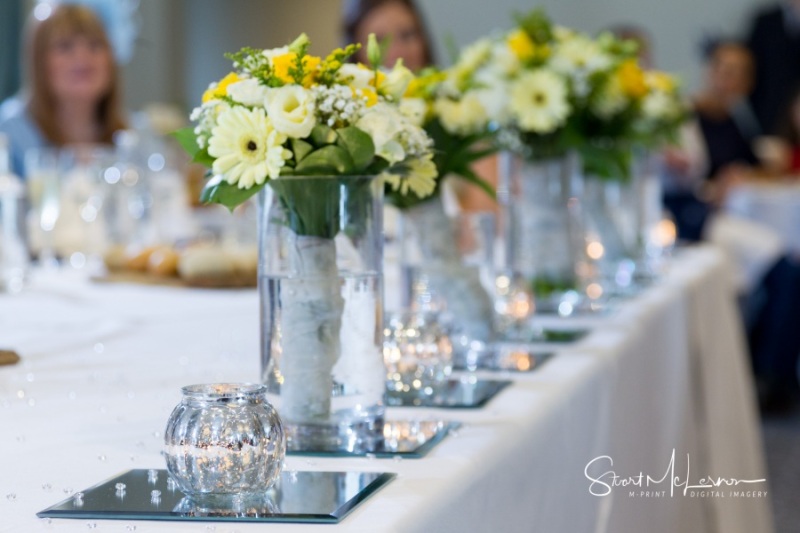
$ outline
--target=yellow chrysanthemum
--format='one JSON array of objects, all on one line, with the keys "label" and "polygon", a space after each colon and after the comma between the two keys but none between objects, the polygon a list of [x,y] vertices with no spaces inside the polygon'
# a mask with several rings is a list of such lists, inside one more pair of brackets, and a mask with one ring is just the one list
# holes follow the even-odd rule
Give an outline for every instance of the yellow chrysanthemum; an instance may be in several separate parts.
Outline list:
[{"label": "yellow chrysanthemum", "polygon": [[215,160],[212,168],[215,173],[222,176],[226,182],[241,189],[248,189],[254,186],[263,184],[268,178],[274,179],[279,176],[286,160],[292,158],[292,152],[283,147],[288,137],[276,131],[262,107],[251,110],[237,105],[221,113],[209,139],[208,152]]},{"label": "yellow chrysanthemum", "polygon": [[636,99],[644,97],[648,93],[648,88],[645,79],[644,73],[637,63],[635,59],[629,59],[622,62],[618,69],[616,74],[623,93],[630,98]]},{"label": "yellow chrysanthemum", "polygon": [[[273,71],[275,76],[285,83],[294,83],[296,82],[289,72],[296,66],[297,55],[294,51],[274,57],[272,60]],[[303,67],[305,71],[305,75],[302,81],[302,85],[307,88],[311,86],[315,81],[318,74],[318,68],[321,62],[321,58],[314,56],[306,55],[303,59]]]},{"label": "yellow chrysanthemum", "polygon": [[223,98],[227,93],[227,87],[232,84],[241,81],[241,79],[235,72],[231,72],[214,85],[205,91],[202,97],[202,102],[206,103],[211,100]]}]

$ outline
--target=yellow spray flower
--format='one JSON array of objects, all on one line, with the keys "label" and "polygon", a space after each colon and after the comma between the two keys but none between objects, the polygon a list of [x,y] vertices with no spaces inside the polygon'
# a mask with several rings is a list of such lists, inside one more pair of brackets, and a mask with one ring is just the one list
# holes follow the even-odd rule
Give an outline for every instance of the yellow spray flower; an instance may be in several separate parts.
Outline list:
[{"label": "yellow spray flower", "polygon": [[214,85],[205,91],[202,97],[202,102],[205,103],[212,100],[221,98],[227,95],[227,87],[232,84],[242,80],[235,72],[231,72]]},{"label": "yellow spray flower", "polygon": [[648,92],[648,88],[645,82],[645,78],[644,73],[637,63],[635,59],[629,59],[622,62],[617,71],[617,78],[623,93],[630,98],[637,99],[645,96]]},{"label": "yellow spray flower", "polygon": [[[296,67],[297,55],[294,51],[274,57],[272,60],[273,72],[276,77],[285,83],[295,83],[294,78],[290,75],[290,70]],[[306,55],[303,59],[303,67],[305,71],[305,75],[302,81],[302,85],[307,88],[313,84],[318,74],[318,68],[321,62],[321,58],[314,56]]]}]

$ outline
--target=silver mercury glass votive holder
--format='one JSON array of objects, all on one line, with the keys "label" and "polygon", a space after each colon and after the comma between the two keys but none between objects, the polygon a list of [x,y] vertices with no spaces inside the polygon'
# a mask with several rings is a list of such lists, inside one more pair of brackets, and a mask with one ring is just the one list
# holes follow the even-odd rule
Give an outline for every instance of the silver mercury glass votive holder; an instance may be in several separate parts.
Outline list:
[{"label": "silver mercury glass votive holder", "polygon": [[170,416],[164,434],[164,453],[169,474],[183,493],[194,499],[209,497],[223,498],[263,494],[279,479],[285,454],[286,444],[282,423],[275,409],[266,399],[266,386],[258,384],[226,384],[189,385],[182,388],[183,397]]}]

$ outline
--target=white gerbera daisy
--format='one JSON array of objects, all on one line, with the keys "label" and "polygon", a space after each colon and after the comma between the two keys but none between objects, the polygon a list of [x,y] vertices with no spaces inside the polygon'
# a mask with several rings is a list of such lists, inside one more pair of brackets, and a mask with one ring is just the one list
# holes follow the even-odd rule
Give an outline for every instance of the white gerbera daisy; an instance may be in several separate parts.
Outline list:
[{"label": "white gerbera daisy", "polygon": [[567,86],[563,79],[554,73],[547,71],[535,71],[522,73],[517,80],[511,86],[509,108],[515,117],[518,125],[523,130],[542,134],[551,133],[565,122],[570,112],[570,108],[567,98]]},{"label": "white gerbera daisy", "polygon": [[237,185],[241,189],[248,189],[257,184],[262,185],[267,178],[274,179],[278,177],[284,164],[293,154],[282,145],[287,141],[286,136],[275,131],[263,108],[250,110],[244,107],[236,106],[225,111],[218,116],[216,125],[209,140],[208,152],[214,158],[213,171],[222,176],[230,185]]}]

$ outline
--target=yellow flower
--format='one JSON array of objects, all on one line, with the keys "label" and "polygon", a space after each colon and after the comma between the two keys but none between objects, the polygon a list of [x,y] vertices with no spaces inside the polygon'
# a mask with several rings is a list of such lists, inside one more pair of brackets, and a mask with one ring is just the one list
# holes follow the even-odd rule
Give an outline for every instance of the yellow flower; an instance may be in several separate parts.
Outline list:
[{"label": "yellow flower", "polygon": [[372,107],[378,103],[378,96],[376,91],[370,88],[360,89],[362,97],[365,97],[365,101],[366,107]]},{"label": "yellow flower", "polygon": [[508,38],[508,45],[518,58],[523,61],[526,61],[534,57],[536,50],[536,45],[530,38],[526,32],[521,29],[517,29],[510,34]]},{"label": "yellow flower", "polygon": [[432,72],[413,78],[407,87],[403,98],[418,98],[431,99],[434,87],[443,82],[447,77],[447,73],[440,71],[432,71]]},{"label": "yellow flower", "polygon": [[384,83],[386,80],[386,75],[381,71],[377,71],[376,75],[373,76],[370,82],[371,86],[378,90],[382,88]]},{"label": "yellow flower", "polygon": [[218,82],[205,91],[202,97],[202,102],[206,103],[211,100],[223,98],[227,93],[227,87],[232,84],[241,81],[241,79],[235,72],[231,72]]},{"label": "yellow flower", "polygon": [[661,92],[670,93],[676,89],[677,84],[675,79],[670,75],[661,71],[650,71],[645,74],[647,85],[651,88]]},{"label": "yellow flower", "polygon": [[645,82],[645,77],[643,72],[637,63],[635,59],[629,59],[622,62],[619,67],[616,74],[619,83],[623,93],[627,96],[634,99],[643,97],[648,93],[648,88]]},{"label": "yellow flower", "polygon": [[[297,55],[294,51],[274,57],[272,60],[273,71],[275,76],[282,81],[289,84],[296,83],[295,79],[290,75],[290,70],[296,67]],[[318,74],[318,68],[321,62],[321,58],[314,56],[306,55],[303,59],[303,67],[305,71],[305,75],[302,81],[304,87],[309,88],[314,82]]]}]

